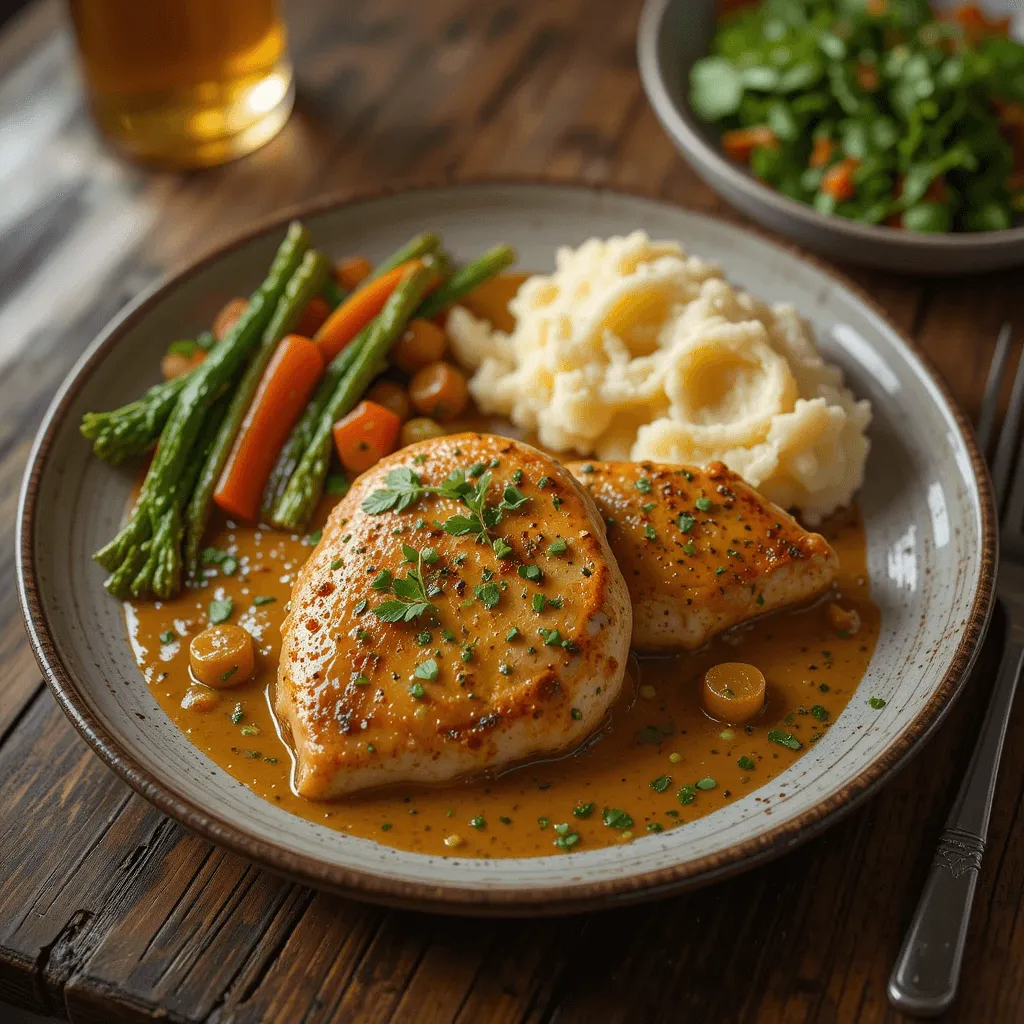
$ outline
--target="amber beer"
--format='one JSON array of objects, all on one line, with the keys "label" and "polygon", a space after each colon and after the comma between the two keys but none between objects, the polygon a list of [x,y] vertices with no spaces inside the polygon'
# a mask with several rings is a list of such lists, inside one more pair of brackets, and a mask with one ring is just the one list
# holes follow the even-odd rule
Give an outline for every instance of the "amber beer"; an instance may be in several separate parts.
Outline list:
[{"label": "amber beer", "polygon": [[287,120],[293,101],[292,69],[286,50],[286,31],[275,0],[69,0],[92,112],[101,130],[131,157],[148,162],[181,167],[212,165],[252,151],[273,137]]}]

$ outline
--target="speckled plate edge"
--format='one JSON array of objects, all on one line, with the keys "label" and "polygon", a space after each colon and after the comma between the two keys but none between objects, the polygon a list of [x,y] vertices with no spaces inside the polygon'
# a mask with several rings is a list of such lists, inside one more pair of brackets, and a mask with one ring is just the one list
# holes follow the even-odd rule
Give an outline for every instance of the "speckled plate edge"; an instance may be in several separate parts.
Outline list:
[{"label": "speckled plate edge", "polygon": [[237,247],[296,218],[312,216],[340,206],[412,192],[471,185],[563,187],[667,202],[653,191],[596,187],[554,176],[520,177],[485,176],[420,182],[382,189],[355,190],[297,205],[267,219],[144,292],[105,328],[74,365],[49,407],[35,439],[21,488],[17,521],[16,554],[19,597],[33,654],[60,707],[102,760],[145,799],[195,833],[273,871],[300,882],[383,904],[458,914],[532,916],[572,913],[651,899],[720,880],[777,857],[833,825],[873,793],[922,746],[940,724],[962,690],[980,650],[993,610],[998,535],[988,472],[971,427],[927,357],[856,284],[812,256],[750,227],[747,231],[809,263],[851,292],[895,333],[922,366],[957,427],[969,456],[981,517],[982,547],[979,578],[972,607],[946,674],[928,701],[879,757],[841,788],[800,814],[728,849],[663,869],[599,882],[574,884],[563,894],[475,890],[385,879],[373,873],[324,863],[315,858],[285,850],[262,836],[226,823],[179,791],[153,777],[128,750],[122,750],[90,706],[58,653],[45,617],[32,552],[39,483],[59,424],[78,392],[121,335],[182,282]]}]

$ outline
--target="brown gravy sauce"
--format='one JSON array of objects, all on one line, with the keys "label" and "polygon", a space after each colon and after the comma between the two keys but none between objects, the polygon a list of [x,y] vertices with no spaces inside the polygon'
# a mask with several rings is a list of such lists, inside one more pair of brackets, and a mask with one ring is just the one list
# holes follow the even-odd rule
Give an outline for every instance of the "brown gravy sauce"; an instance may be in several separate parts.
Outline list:
[{"label": "brown gravy sauce", "polygon": [[[443,787],[398,786],[329,803],[311,802],[291,790],[292,753],[272,712],[281,625],[295,574],[311,550],[311,539],[216,519],[206,543],[232,554],[238,567],[230,576],[212,568],[207,584],[166,602],[124,603],[130,642],[146,683],[171,720],[215,763],[259,795],[297,815],[337,830],[415,852],[486,857],[538,856],[561,852],[554,842],[567,830],[579,834],[576,851],[613,845],[656,831],[680,827],[764,786],[813,745],[847,705],[869,663],[879,633],[879,613],[870,596],[863,525],[856,510],[833,517],[821,530],[837,551],[842,566],[836,583],[843,607],[857,610],[862,626],[855,636],[840,635],[828,622],[825,603],[760,619],[718,638],[696,654],[630,660],[628,683],[603,728],[577,752]],[[185,709],[180,704],[192,682],[188,654],[189,639],[206,627],[209,601],[228,598],[234,603],[230,620],[248,629],[257,641],[257,669],[253,679],[221,694],[211,710]],[[707,668],[725,660],[756,664],[769,682],[764,713],[752,725],[731,727],[708,717],[701,708],[701,679]],[[505,275],[468,304],[503,328],[510,327],[505,305],[525,275]],[[802,745],[798,751],[768,738],[772,729],[793,735]],[[633,823],[605,824],[605,809],[625,812]],[[325,521],[331,503],[323,503],[313,527]]]}]

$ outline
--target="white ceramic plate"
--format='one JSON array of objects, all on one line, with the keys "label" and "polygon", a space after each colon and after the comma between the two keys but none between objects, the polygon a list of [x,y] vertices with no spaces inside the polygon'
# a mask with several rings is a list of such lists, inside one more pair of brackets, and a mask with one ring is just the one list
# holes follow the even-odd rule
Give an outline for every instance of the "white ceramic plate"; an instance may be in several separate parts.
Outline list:
[{"label": "white ceramic plate", "polygon": [[[535,859],[481,860],[404,853],[293,817],[259,798],[200,754],[165,716],[142,680],[126,640],[120,605],[102,590],[103,573],[89,558],[121,522],[133,476],[94,461],[76,428],[83,412],[128,402],[159,377],[158,362],[168,340],[202,330],[223,302],[259,281],[280,239],[283,218],[206,259],[141,299],[94,342],[56,396],[35,443],[21,498],[19,547],[21,595],[35,654],[61,706],[100,756],[150,801],[201,834],[279,872],[365,898],[455,912],[552,913],[646,897],[711,881],[783,851],[821,829],[877,787],[930,733],[960,689],[980,644],[991,608],[995,539],[987,477],[968,428],[921,357],[865,299],[824,269],[754,234],[648,199],[580,187],[492,182],[381,195],[297,211],[325,251],[381,257],[418,230],[437,230],[457,257],[468,257],[501,240],[517,247],[523,268],[551,269],[556,247],[641,228],[724,264],[732,280],[766,299],[791,301],[807,316],[828,356],[845,366],[852,389],[874,403],[873,450],[860,502],[866,516],[873,594],[882,610],[882,634],[867,675],[855,697],[824,738],[770,785],[692,824],[619,847]],[[881,713],[867,706],[870,694],[888,700]]]}]

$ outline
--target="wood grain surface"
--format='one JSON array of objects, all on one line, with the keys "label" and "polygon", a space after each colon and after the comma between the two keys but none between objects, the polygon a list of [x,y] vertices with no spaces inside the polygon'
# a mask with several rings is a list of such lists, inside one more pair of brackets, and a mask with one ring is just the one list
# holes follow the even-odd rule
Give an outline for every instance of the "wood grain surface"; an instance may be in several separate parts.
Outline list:
[{"label": "wood grain surface", "polygon": [[[633,59],[638,0],[296,0],[287,7],[299,79],[297,110],[282,136],[248,159],[203,174],[154,174],[121,163],[96,139],[83,106],[61,4],[36,0],[0,36],[0,532],[0,1001],[79,1022],[133,1022],[520,1021],[869,1022],[898,1020],[886,1003],[885,982],[925,876],[938,832],[971,750],[991,677],[992,652],[934,741],[883,793],[831,831],[767,867],[695,894],[626,910],[544,922],[444,919],[347,902],[274,878],[190,835],[130,792],[92,755],[57,708],[29,655],[14,595],[13,534],[17,487],[33,434],[57,385],[96,332],[145,285],[289,203],[338,190],[465,174],[539,174],[643,188],[678,203],[736,220],[675,154],[644,100]],[[948,1019],[976,1022],[1024,1021],[1024,928],[1017,932],[1024,882],[1024,756],[1024,705],[1014,715],[970,937],[961,995]],[[854,276],[924,348],[973,416],[998,328],[1008,318],[1024,328],[1021,272],[942,282],[855,272]]]}]

